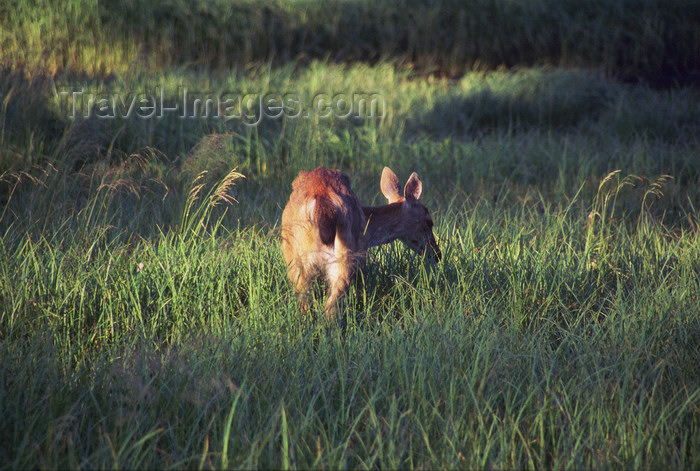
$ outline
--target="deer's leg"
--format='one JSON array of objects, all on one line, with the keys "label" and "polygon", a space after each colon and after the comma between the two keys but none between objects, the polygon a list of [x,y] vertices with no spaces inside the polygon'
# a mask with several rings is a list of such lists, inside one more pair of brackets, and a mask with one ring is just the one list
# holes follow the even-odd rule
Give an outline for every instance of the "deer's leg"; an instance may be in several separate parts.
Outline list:
[{"label": "deer's leg", "polygon": [[340,257],[326,267],[326,276],[329,288],[328,297],[324,307],[324,311],[327,317],[333,318],[337,312],[340,303],[348,291],[354,268],[348,257]]},{"label": "deer's leg", "polygon": [[303,312],[307,311],[309,305],[308,300],[310,284],[309,277],[301,263],[297,262],[290,264],[288,268],[288,276],[292,285],[300,300],[301,308]]}]

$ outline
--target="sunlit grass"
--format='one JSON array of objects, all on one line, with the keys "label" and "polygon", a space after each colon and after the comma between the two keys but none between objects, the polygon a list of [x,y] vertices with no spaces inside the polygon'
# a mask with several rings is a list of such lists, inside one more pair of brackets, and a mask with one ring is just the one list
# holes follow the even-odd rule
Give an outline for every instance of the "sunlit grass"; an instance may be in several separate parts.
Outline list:
[{"label": "sunlit grass", "polygon": [[[69,219],[54,216],[44,235],[28,235],[9,226],[3,235],[3,433],[13,448],[2,459],[14,467],[181,466],[304,467],[443,467],[598,466],[613,462],[636,467],[697,465],[697,406],[700,396],[697,373],[698,238],[693,232],[670,236],[640,208],[613,223],[610,212],[629,181],[612,174],[593,199],[574,207],[530,209],[527,204],[495,204],[483,199],[453,204],[441,212],[437,228],[445,259],[432,271],[390,249],[371,253],[365,293],[353,290],[345,328],[326,328],[320,318],[304,318],[284,281],[284,266],[272,232],[251,228],[233,228],[212,214],[211,200],[190,192],[182,220],[193,224],[142,239],[128,238],[124,228],[110,226],[107,212],[73,229]],[[102,207],[116,188],[95,193],[85,208]],[[247,203],[240,193],[229,209]]]}]

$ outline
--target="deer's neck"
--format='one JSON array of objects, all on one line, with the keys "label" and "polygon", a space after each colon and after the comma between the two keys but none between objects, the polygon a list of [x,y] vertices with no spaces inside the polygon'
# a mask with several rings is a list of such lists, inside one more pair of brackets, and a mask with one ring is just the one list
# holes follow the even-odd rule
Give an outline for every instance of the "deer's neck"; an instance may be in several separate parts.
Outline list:
[{"label": "deer's neck", "polygon": [[399,202],[375,207],[362,207],[363,211],[367,220],[367,225],[365,233],[365,238],[366,248],[372,247],[388,243],[399,237],[399,230],[401,219],[402,203]]}]

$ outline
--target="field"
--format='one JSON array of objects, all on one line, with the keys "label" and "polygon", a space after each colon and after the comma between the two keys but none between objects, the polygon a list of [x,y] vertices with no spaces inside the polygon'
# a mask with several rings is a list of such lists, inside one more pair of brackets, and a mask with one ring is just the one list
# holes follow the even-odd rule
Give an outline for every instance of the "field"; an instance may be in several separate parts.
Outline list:
[{"label": "field", "polygon": [[[134,1],[44,1],[0,5],[0,468],[355,468],[502,469],[507,468],[700,469],[700,34],[700,2],[507,0],[432,3],[415,1],[160,1],[150,6]],[[387,165],[404,181],[415,170],[423,181],[424,204],[431,210],[443,259],[431,267],[398,243],[371,250],[363,284],[353,287],[340,319],[325,321],[320,288],[310,314],[304,316],[288,282],[279,244],[281,214],[297,172],[322,165],[344,170],[363,204],[382,204],[378,178]],[[205,108],[228,98],[235,104],[219,115]],[[262,108],[261,96],[280,106]]]}]

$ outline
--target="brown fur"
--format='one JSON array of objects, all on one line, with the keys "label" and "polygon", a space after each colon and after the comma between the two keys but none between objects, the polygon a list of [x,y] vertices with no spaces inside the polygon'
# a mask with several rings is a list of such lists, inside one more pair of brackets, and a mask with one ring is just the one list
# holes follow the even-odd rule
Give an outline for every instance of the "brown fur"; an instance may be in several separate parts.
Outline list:
[{"label": "brown fur", "polygon": [[405,197],[399,196],[398,178],[386,167],[382,173],[381,189],[390,204],[377,207],[363,207],[351,189],[349,179],[339,171],[320,167],[314,170],[300,173],[292,184],[293,190],[282,216],[282,249],[288,269],[288,276],[301,298],[302,306],[306,310],[310,283],[320,275],[324,276],[329,286],[329,292],[324,311],[332,317],[337,309],[336,305],[346,292],[352,277],[364,260],[367,248],[389,242],[398,238],[415,251],[433,260],[439,259],[440,253],[432,232],[432,220],[426,208],[418,201],[422,188],[422,184],[415,173],[411,175],[404,191]]}]

